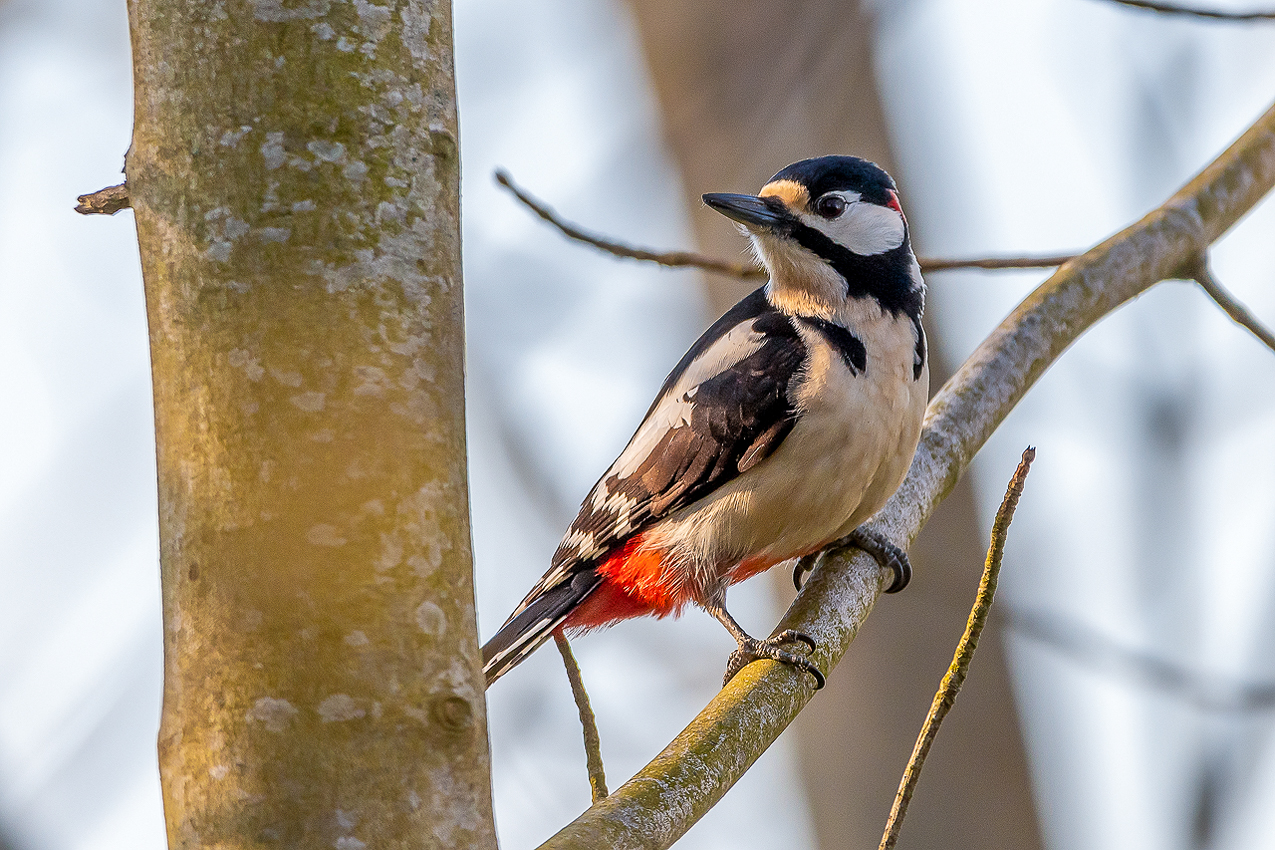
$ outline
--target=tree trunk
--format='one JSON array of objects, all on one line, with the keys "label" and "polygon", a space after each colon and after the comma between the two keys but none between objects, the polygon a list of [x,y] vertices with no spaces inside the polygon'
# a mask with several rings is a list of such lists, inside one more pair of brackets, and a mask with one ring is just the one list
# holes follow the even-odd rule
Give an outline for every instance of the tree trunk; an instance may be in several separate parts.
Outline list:
[{"label": "tree trunk", "polygon": [[484,702],[474,614],[465,457],[457,139],[450,5],[436,0],[334,3],[329,0],[130,0],[137,120],[126,170],[140,241],[150,328],[158,453],[166,664],[160,759],[170,847],[494,847]]}]

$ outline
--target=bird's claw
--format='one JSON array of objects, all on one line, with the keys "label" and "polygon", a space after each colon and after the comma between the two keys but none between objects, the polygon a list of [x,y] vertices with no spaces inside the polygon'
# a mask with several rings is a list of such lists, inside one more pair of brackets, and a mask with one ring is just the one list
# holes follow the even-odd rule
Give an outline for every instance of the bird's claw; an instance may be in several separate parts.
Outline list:
[{"label": "bird's claw", "polygon": [[815,650],[816,643],[809,635],[793,630],[787,630],[765,640],[748,639],[740,644],[738,649],[730,655],[723,682],[723,687],[746,665],[759,659],[770,659],[806,671],[814,677],[817,691],[825,686],[825,677],[815,664],[807,658],[779,648],[782,643],[798,642],[806,644],[811,652]]},{"label": "bird's claw", "polygon": [[816,649],[816,643],[813,638],[802,632],[790,629],[788,629],[769,639],[765,642],[773,642],[776,644],[787,642],[798,642],[806,644],[810,653]]},{"label": "bird's claw", "polygon": [[[910,581],[912,573],[910,561],[905,551],[894,544],[880,533],[866,526],[862,526],[850,534],[828,547],[829,549],[847,545],[856,546],[871,555],[881,567],[888,569],[892,572],[892,580],[884,593],[896,593],[904,589]],[[804,583],[805,576],[816,568],[821,552],[801,557],[796,561],[793,571],[793,582],[797,591],[801,591]]]},{"label": "bird's claw", "polygon": [[819,553],[803,556],[796,561],[793,572],[793,580],[795,588],[798,592],[802,589],[805,575],[813,571],[817,565],[819,557]]},{"label": "bird's claw", "polygon": [[905,551],[893,543],[882,534],[866,526],[861,526],[845,538],[846,542],[858,547],[872,556],[880,566],[891,570],[893,578],[890,584],[883,593],[896,593],[904,589],[910,581],[912,573],[910,561]]}]

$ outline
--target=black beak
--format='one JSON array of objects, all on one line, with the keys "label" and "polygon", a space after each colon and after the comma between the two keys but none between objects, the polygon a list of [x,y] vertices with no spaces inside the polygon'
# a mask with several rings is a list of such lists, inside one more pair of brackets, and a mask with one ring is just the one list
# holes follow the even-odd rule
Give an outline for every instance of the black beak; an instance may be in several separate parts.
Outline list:
[{"label": "black beak", "polygon": [[777,229],[787,225],[791,220],[781,201],[776,198],[764,198],[742,194],[720,193],[709,193],[702,196],[704,203],[731,219],[747,226],[771,229]]}]

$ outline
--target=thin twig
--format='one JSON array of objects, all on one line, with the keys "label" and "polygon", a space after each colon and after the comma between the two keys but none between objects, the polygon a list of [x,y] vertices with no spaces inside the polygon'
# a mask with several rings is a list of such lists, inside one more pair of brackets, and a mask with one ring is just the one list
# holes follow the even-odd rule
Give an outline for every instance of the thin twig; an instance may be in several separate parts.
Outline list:
[{"label": "thin twig", "polygon": [[595,719],[582,678],[580,669],[573,654],[567,639],[560,630],[554,632],[555,643],[562,656],[583,729],[583,737],[586,754],[587,768],[593,803],[597,803],[608,796],[600,747],[600,738]]},{"label": "thin twig", "polygon": [[[515,183],[507,172],[498,169],[495,174],[496,182],[504,187],[539,217],[553,226],[569,238],[583,242],[617,257],[653,262],[666,267],[683,268],[694,268],[744,279],[760,279],[766,276],[765,270],[754,263],[737,263],[687,251],[662,251],[632,246],[589,231],[564,219],[550,207]],[[1074,254],[1033,257],[991,257],[967,259],[937,259],[927,258],[918,260],[923,271],[930,272],[967,268],[994,269],[1050,268],[1059,266],[1072,259]]]},{"label": "thin twig", "polygon": [[1021,269],[1051,268],[1060,266],[1074,258],[1076,254],[1056,255],[1009,257],[994,257],[967,259],[949,259],[919,258],[918,262],[924,272],[929,273],[948,270],[973,268],[988,270]]},{"label": "thin twig", "polygon": [[1234,22],[1275,20],[1275,11],[1236,12],[1186,7],[1163,2],[1153,2],[1153,0],[1109,0],[1116,4],[1164,14],[1179,15]]},{"label": "thin twig", "polygon": [[897,842],[904,818],[926,758],[944,718],[952,706],[966,676],[993,601],[1008,531],[1028,473],[1035,456],[1035,448],[1027,447],[1011,480],[993,525],[990,544],[975,603],[970,613],[966,628],[947,671],[935,696],[901,780],[880,845],[880,850],[891,850]]},{"label": "thin twig", "polygon": [[498,169],[495,173],[495,180],[504,187],[541,218],[569,237],[593,246],[615,256],[653,262],[670,267],[693,267],[741,278],[760,278],[765,276],[764,270],[754,264],[735,263],[685,251],[657,251],[630,246],[589,232],[561,218],[555,211],[514,183],[508,173]]},{"label": "thin twig", "polygon": [[83,215],[98,214],[112,215],[131,206],[128,190],[126,184],[119,184],[89,194],[78,196],[75,211]]},{"label": "thin twig", "polygon": [[1270,349],[1275,350],[1275,335],[1262,324],[1260,320],[1219,283],[1213,275],[1205,257],[1201,257],[1197,266],[1190,273],[1200,286],[1223,310],[1235,322],[1245,328]]}]

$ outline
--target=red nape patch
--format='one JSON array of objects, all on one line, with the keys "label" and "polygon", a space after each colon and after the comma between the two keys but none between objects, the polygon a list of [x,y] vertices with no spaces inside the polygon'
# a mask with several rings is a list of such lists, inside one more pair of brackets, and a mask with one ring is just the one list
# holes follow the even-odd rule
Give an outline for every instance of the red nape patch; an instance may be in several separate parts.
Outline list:
[{"label": "red nape patch", "polygon": [[892,209],[900,213],[906,221],[897,193],[892,190],[887,190],[889,200],[887,206]]},{"label": "red nape patch", "polygon": [[592,629],[637,616],[652,615],[661,617],[678,612],[689,600],[688,592],[677,584],[671,571],[665,570],[664,551],[656,549],[641,550],[643,535],[639,534],[628,540],[623,547],[595,568],[604,580],[568,617],[563,626],[569,629]]}]

